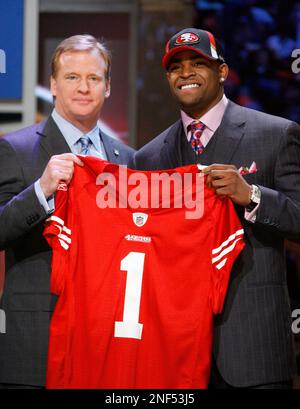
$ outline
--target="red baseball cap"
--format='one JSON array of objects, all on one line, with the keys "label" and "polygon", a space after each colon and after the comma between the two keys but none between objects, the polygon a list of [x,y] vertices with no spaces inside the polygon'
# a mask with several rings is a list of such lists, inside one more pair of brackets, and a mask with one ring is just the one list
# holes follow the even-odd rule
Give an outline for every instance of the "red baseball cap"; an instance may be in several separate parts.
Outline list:
[{"label": "red baseball cap", "polygon": [[170,63],[173,56],[179,52],[187,50],[191,50],[196,52],[205,57],[212,60],[218,60],[223,63],[225,62],[222,49],[219,43],[216,39],[213,34],[208,31],[203,30],[194,28],[187,28],[182,30],[170,38],[166,46],[165,54],[162,60],[162,63],[165,69],[167,69]]}]

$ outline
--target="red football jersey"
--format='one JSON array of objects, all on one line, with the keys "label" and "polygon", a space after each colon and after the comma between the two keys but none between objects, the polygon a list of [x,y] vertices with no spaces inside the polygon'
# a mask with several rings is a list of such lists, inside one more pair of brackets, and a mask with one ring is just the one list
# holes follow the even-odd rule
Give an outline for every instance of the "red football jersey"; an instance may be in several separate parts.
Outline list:
[{"label": "red football jersey", "polygon": [[[47,388],[206,388],[209,380],[212,350],[213,316],[221,312],[225,297],[232,265],[244,245],[242,228],[230,199],[220,199],[205,184],[205,178],[195,164],[165,171],[149,172],[138,172],[91,157],[82,157],[83,167],[76,166],[70,185],[61,184],[55,197],[56,210],[47,221],[44,234],[53,249],[51,291],[59,296],[51,321],[47,377]],[[151,182],[161,176],[166,186],[171,174],[175,182],[163,191]],[[197,217],[190,217],[193,200],[198,206]]]}]

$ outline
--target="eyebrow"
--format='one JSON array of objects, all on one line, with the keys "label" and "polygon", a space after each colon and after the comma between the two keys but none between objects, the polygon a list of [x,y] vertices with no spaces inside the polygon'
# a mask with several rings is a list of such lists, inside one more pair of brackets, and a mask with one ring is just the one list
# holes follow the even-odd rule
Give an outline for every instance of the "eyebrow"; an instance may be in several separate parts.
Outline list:
[{"label": "eyebrow", "polygon": [[[204,57],[203,57],[200,55],[194,55],[188,58],[186,58],[186,60],[195,61],[193,60],[201,59],[203,61],[210,61]],[[179,63],[183,60],[175,57],[177,56],[173,57],[170,63],[170,65],[173,63]]]},{"label": "eyebrow", "polygon": [[[81,74],[80,74],[75,71],[71,71],[67,72],[63,75],[67,76],[70,75],[74,75],[81,76]],[[86,75],[90,76],[94,76],[101,77],[101,75],[96,73],[95,73],[92,72]]]}]

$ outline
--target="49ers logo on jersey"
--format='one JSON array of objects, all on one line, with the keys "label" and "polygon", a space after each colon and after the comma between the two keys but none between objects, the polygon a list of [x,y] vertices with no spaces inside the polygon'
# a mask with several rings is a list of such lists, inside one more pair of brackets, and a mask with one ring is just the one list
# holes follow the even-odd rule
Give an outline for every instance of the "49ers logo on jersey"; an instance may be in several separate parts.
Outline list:
[{"label": "49ers logo on jersey", "polygon": [[176,40],[176,44],[193,43],[195,43],[199,41],[199,37],[196,34],[192,33],[183,33],[185,34],[181,34]]}]

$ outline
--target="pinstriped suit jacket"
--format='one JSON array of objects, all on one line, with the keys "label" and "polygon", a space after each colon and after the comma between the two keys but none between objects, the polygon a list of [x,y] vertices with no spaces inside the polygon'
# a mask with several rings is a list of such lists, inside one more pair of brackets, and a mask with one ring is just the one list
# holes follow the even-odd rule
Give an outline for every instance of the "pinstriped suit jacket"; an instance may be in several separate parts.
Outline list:
[{"label": "pinstriped suit jacket", "polygon": [[[55,304],[55,299],[50,294],[49,287],[51,256],[50,248],[42,236],[44,221],[47,215],[36,197],[33,184],[42,175],[43,171],[52,155],[69,152],[69,147],[51,117],[47,121],[21,130],[0,139],[0,250],[6,250],[6,266],[4,291],[0,307],[6,312],[6,334],[0,333],[0,383],[9,383],[41,386],[45,384],[49,320]],[[101,137],[109,161],[121,164],[127,164],[134,151],[129,147],[102,133]]]},{"label": "pinstriped suit jacket", "polygon": [[[284,238],[300,242],[300,127],[296,123],[239,106],[230,101],[228,105],[214,141],[215,149],[206,156],[206,164],[221,163],[248,167],[255,161],[259,171],[244,176],[249,184],[257,184],[261,188],[262,196],[255,223],[251,224],[244,219],[244,209],[236,206],[245,230],[246,246],[234,266],[223,313],[216,318],[214,338],[214,356],[219,370],[225,381],[234,386],[241,387],[284,381],[293,378],[296,371],[290,308],[286,279],[286,271],[284,253]],[[180,139],[185,137],[181,121],[178,121],[138,151],[129,166],[142,170],[154,170],[172,168],[181,165],[178,154]]]}]

